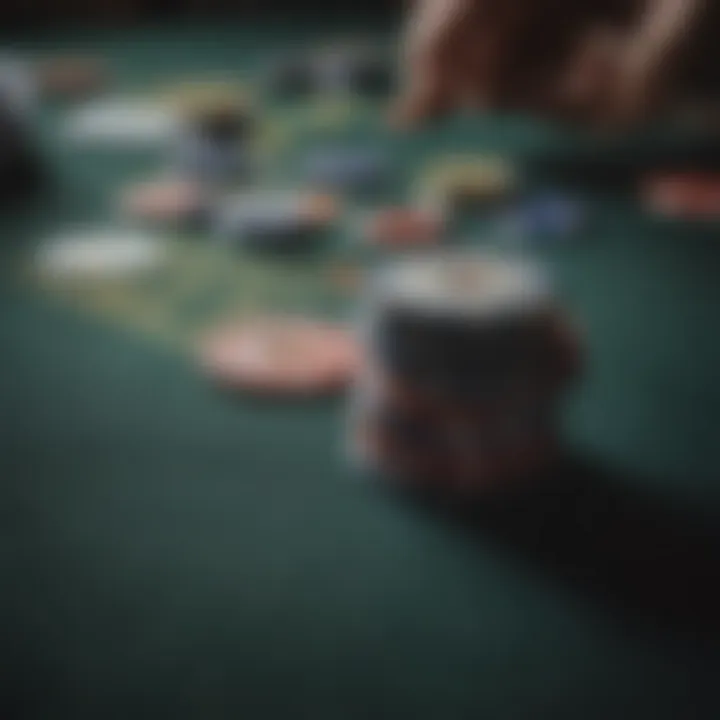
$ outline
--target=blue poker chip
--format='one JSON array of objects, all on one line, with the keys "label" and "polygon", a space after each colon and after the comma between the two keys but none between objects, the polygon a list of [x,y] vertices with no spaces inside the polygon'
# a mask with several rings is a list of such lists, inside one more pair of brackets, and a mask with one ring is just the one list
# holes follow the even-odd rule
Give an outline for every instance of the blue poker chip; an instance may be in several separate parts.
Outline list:
[{"label": "blue poker chip", "polygon": [[569,239],[577,235],[585,225],[587,217],[587,209],[582,201],[559,193],[545,193],[528,198],[508,213],[503,219],[505,228],[513,234],[530,240],[539,239],[553,239],[562,240]]},{"label": "blue poker chip", "polygon": [[175,149],[173,160],[173,168],[181,174],[202,182],[213,184],[221,184],[247,181],[254,173],[254,164],[250,153],[243,143],[232,141],[219,141],[197,134],[190,134],[180,139]]},{"label": "blue poker chip", "polygon": [[377,189],[385,184],[389,175],[389,163],[386,155],[378,150],[362,148],[358,149],[327,149],[313,152],[304,161],[304,176],[308,182],[322,188],[351,192],[364,192]]}]

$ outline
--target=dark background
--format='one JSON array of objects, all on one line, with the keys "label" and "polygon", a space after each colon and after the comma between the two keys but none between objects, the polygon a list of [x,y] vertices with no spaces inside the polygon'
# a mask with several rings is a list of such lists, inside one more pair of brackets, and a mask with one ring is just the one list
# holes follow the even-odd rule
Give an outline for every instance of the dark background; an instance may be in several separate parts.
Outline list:
[{"label": "dark background", "polygon": [[4,0],[0,5],[0,23],[3,28],[37,28],[57,23],[110,25],[129,24],[139,21],[166,19],[171,20],[222,17],[279,19],[277,14],[282,12],[284,20],[309,18],[341,18],[361,14],[385,17],[397,15],[403,4],[400,0],[365,0],[359,4],[334,0],[310,0],[306,1],[278,0],[271,2],[260,0],[21,0]]}]

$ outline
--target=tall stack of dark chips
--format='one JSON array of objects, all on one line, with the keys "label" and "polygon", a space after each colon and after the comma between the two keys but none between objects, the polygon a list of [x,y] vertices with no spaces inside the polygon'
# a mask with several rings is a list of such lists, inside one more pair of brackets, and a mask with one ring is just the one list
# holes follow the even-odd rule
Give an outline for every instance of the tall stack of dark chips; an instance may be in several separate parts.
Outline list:
[{"label": "tall stack of dark chips", "polygon": [[47,185],[47,169],[41,158],[39,143],[35,137],[32,119],[32,112],[34,105],[34,89],[27,67],[20,61],[4,61],[0,57],[0,208],[19,200],[34,196],[40,190]]},{"label": "tall stack of dark chips", "polygon": [[386,271],[375,287],[362,322],[366,351],[364,367],[357,384],[351,416],[352,444],[363,464],[398,482],[450,491],[474,492],[518,484],[540,473],[554,462],[559,452],[558,417],[565,388],[579,367],[578,341],[554,303],[546,280],[537,268],[494,258],[458,256],[413,260]]},{"label": "tall stack of dark chips", "polygon": [[254,119],[248,109],[229,102],[225,105],[211,106],[187,113],[185,128],[174,149],[174,167],[183,175],[197,181],[213,184],[231,184],[248,180],[252,175],[254,170],[251,149],[251,142],[254,132]]},{"label": "tall stack of dark chips", "polygon": [[30,129],[22,123],[0,103],[0,207],[5,207],[18,200],[33,197],[49,183],[47,171],[41,159],[39,149],[32,139]]}]

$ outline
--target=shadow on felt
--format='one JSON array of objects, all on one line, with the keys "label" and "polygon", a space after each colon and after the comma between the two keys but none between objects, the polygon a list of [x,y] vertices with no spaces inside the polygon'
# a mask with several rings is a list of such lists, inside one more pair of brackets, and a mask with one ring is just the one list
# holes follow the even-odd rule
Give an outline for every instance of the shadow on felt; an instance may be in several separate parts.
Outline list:
[{"label": "shadow on felt", "polygon": [[551,476],[527,491],[484,498],[472,503],[454,503],[424,496],[415,498],[420,510],[463,529],[476,541],[498,541],[551,576],[588,595],[623,621],[644,627],[677,631],[709,645],[720,643],[720,532],[710,517],[705,518],[656,499],[636,488],[644,486],[635,479],[583,460],[567,459]]}]

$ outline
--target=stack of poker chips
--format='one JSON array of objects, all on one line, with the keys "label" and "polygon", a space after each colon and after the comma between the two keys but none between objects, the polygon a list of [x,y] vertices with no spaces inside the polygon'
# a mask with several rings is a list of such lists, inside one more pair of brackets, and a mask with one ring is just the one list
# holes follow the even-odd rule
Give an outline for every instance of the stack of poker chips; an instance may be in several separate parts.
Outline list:
[{"label": "stack of poker chips", "polygon": [[418,487],[471,493],[516,485],[541,474],[555,462],[559,454],[558,415],[566,387],[579,368],[579,343],[554,299],[550,283],[541,269],[526,262],[465,253],[445,255],[429,255],[400,262],[381,271],[367,296],[360,326],[365,348],[362,368],[355,385],[350,414],[350,448],[361,466],[392,480]]},{"label": "stack of poker chips", "polygon": [[254,121],[249,105],[243,97],[218,92],[216,97],[208,93],[207,97],[190,98],[184,106],[180,103],[179,112],[183,120],[183,127],[174,150],[173,167],[185,177],[211,185],[231,185],[249,180],[254,173],[255,165],[251,150]]}]

